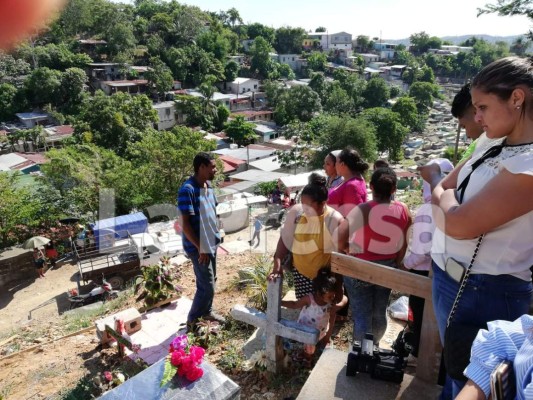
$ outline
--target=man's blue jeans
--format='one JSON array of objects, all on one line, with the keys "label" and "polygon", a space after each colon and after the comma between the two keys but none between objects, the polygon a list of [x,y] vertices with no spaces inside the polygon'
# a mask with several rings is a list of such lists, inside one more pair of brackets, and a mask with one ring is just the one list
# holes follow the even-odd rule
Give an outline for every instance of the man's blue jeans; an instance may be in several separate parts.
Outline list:
[{"label": "man's blue jeans", "polygon": [[194,322],[198,319],[211,312],[215,290],[216,276],[216,254],[209,255],[209,264],[199,264],[199,253],[195,253],[186,253],[192,262],[196,279],[196,291],[190,311],[187,318],[188,322]]},{"label": "man's blue jeans", "polygon": [[[361,341],[366,333],[372,333],[374,336],[374,342],[377,346],[380,340],[386,332],[387,324],[386,313],[386,309],[388,305],[391,289],[372,284],[348,277],[344,277],[343,280],[349,298],[354,324],[353,330],[354,340]],[[395,267],[395,260],[375,261],[380,264]]]},{"label": "man's blue jeans", "polygon": [[[509,275],[501,275],[495,276],[483,274],[471,274],[461,298],[453,320],[459,323],[480,324],[496,320],[504,320],[513,321],[522,315],[528,313],[533,291],[532,283]],[[446,328],[447,319],[458,291],[460,284],[454,280],[433,262],[433,276],[432,297],[441,343],[444,344],[444,336]],[[452,379],[453,399],[457,396],[465,383]]]}]

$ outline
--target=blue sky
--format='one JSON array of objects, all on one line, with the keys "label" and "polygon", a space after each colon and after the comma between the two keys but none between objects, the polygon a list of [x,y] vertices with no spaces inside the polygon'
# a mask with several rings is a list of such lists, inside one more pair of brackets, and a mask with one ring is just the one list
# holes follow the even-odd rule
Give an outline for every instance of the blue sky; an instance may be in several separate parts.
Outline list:
[{"label": "blue sky", "polygon": [[277,28],[284,25],[297,26],[314,31],[317,26],[325,26],[331,34],[338,31],[346,31],[355,36],[362,34],[372,37],[381,37],[385,39],[403,39],[413,33],[424,31],[433,36],[453,36],[475,34],[488,34],[496,36],[518,35],[527,32],[531,26],[526,17],[501,17],[494,15],[484,15],[477,18],[477,8],[489,3],[496,3],[498,0],[448,0],[444,1],[428,0],[339,0],[333,1],[315,0],[183,0],[179,2],[194,5],[204,10],[214,11],[225,10],[234,7],[238,10],[245,23],[257,22]]}]

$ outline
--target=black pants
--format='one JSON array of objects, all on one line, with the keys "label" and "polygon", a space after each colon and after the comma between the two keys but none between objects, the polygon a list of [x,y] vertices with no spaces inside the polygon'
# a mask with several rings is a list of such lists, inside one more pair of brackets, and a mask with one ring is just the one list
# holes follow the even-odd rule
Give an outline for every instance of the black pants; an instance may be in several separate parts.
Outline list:
[{"label": "black pants", "polygon": [[[422,298],[416,296],[410,295],[409,298],[409,307],[413,314],[413,323],[412,327],[413,339],[412,343],[413,349],[412,353],[414,357],[418,357],[418,350],[420,338],[425,300]],[[424,271],[410,270],[410,272],[419,275],[428,277],[430,271]]]}]

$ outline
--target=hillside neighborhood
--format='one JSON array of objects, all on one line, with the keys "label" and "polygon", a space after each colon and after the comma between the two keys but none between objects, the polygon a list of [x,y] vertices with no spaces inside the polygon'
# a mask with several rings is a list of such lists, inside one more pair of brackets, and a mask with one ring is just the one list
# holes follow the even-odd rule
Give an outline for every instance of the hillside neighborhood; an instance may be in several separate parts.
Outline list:
[{"label": "hillside neighborhood", "polygon": [[[293,300],[295,287],[291,277],[276,286],[266,281],[290,208],[299,201],[313,171],[324,176],[325,158],[345,148],[354,149],[370,167],[361,177],[369,183],[377,159],[389,165],[397,178],[397,191],[388,197],[403,202],[414,216],[423,201],[421,167],[433,160],[447,159],[455,166],[472,142],[451,111],[452,100],[484,67],[507,56],[530,57],[530,34],[493,42],[474,35],[455,43],[426,32],[413,32],[407,41],[388,40],[354,29],[348,32],[321,26],[312,31],[290,26],[275,28],[256,22],[244,22],[237,9],[210,11],[173,0],[139,0],[123,3],[107,0],[69,0],[43,30],[0,52],[0,288],[0,399],[175,398],[252,399],[310,399],[323,391],[315,387],[324,371],[324,386],[341,398],[351,398],[354,383],[364,398],[434,399],[443,387],[435,384],[441,352],[434,315],[424,327],[423,348],[440,348],[428,356],[406,357],[399,382],[349,377],[344,368],[353,343],[352,321],[348,317],[336,323],[330,346],[310,364],[273,354],[266,346],[285,353],[316,342],[293,321],[299,316],[278,302]],[[176,206],[178,189],[194,173],[193,158],[202,151],[215,157],[216,230],[223,235],[218,251],[218,282],[214,305],[227,317],[222,330],[203,320],[201,334],[189,336],[191,343],[206,349],[203,364],[207,379],[191,385],[182,375],[160,389],[165,359],[177,333],[183,333],[197,278],[184,248],[183,221]],[[382,279],[392,287],[391,303],[414,294],[429,301],[430,284],[420,277],[406,278],[398,268]],[[411,319],[393,317],[387,314],[387,330],[379,345],[396,352],[396,342]],[[43,271],[35,272],[36,253],[43,251]],[[365,194],[372,198],[373,188],[367,184]],[[31,360],[41,360],[40,372]]]}]

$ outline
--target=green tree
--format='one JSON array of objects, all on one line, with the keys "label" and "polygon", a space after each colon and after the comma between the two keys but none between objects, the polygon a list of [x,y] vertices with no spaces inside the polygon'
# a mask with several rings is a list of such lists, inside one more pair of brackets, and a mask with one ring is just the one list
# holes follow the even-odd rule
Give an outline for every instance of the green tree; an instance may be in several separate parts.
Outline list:
[{"label": "green tree", "polygon": [[433,69],[427,66],[423,66],[420,70],[417,71],[417,81],[433,83],[435,83],[435,78],[434,74]]},{"label": "green tree", "polygon": [[416,82],[411,85],[409,92],[409,97],[412,97],[416,103],[419,110],[424,110],[433,106],[434,99],[439,97],[439,88],[437,85],[426,82]]},{"label": "green tree", "polygon": [[250,49],[251,61],[251,70],[258,73],[261,77],[268,77],[273,68],[273,63],[271,59],[269,54],[272,50],[271,46],[270,46],[266,40],[261,37],[257,37],[254,42]]},{"label": "green tree", "polygon": [[376,135],[376,130],[374,126],[364,118],[359,117],[355,118],[343,116],[336,116],[324,114],[314,119],[310,123],[312,130],[316,131],[316,143],[318,149],[314,155],[312,165],[315,167],[321,167],[325,156],[331,151],[345,148],[349,146],[357,149],[364,160],[374,160],[377,158]]},{"label": "green tree", "polygon": [[317,93],[307,86],[295,86],[281,93],[278,98],[275,110],[275,119],[278,124],[283,125],[296,119],[304,122],[312,119],[315,114],[321,112],[322,110],[320,99]]},{"label": "green tree", "polygon": [[409,38],[411,44],[411,48],[414,53],[418,55],[422,54],[428,51],[430,47],[430,36],[425,32],[423,31],[418,33],[412,34]]},{"label": "green tree", "polygon": [[56,70],[52,70],[46,67],[36,69],[28,76],[24,82],[24,86],[28,100],[33,104],[37,106],[41,106],[48,103],[52,104],[56,104],[60,97],[61,80],[62,76],[61,72]]},{"label": "green tree", "polygon": [[15,113],[18,112],[16,102],[17,88],[9,83],[0,83],[0,121],[7,121],[13,118]]},{"label": "green tree", "polygon": [[122,53],[133,53],[136,46],[136,39],[133,32],[133,27],[130,23],[126,22],[117,22],[109,30],[106,34],[105,38],[107,42],[107,48],[111,56],[113,56]]},{"label": "green tree", "polygon": [[164,98],[166,92],[172,89],[174,80],[171,71],[166,64],[157,57],[152,57],[150,60],[150,69],[146,72],[145,76],[148,81],[152,91],[158,100]]},{"label": "green tree", "polygon": [[229,30],[220,24],[210,26],[210,29],[200,34],[196,41],[197,45],[220,61],[224,63],[230,50],[231,44],[228,35]]},{"label": "green tree", "polygon": [[230,111],[225,105],[221,104],[219,104],[216,109],[216,112],[215,117],[213,123],[213,127],[216,132],[221,132],[224,128],[230,115]]},{"label": "green tree", "polygon": [[326,99],[323,105],[324,111],[335,115],[354,114],[355,112],[355,105],[353,100],[348,94],[340,85],[337,81],[328,86],[326,95]]},{"label": "green tree", "polygon": [[380,152],[388,152],[391,160],[396,161],[401,160],[403,157],[402,145],[408,133],[408,128],[407,128],[401,124],[399,115],[389,109],[381,108],[371,108],[363,111],[361,115],[369,121],[375,126],[376,130],[377,147]]},{"label": "green tree", "polygon": [[313,73],[311,77],[311,79],[309,83],[309,87],[319,95],[320,100],[324,103],[326,100],[326,91],[328,87],[325,77],[323,73]]},{"label": "green tree", "polygon": [[97,91],[95,95],[82,112],[78,122],[75,126],[75,136],[82,141],[92,141],[97,145],[114,151],[120,155],[124,153],[129,143],[139,141],[147,129],[157,122],[157,113],[152,107],[152,103],[148,97],[144,95],[131,96],[125,93],[117,93],[111,96],[106,96],[102,91]]},{"label": "green tree", "polygon": [[421,131],[423,128],[420,123],[421,123],[421,118],[419,114],[417,109],[415,100],[410,97],[405,96],[397,99],[391,110],[398,114],[398,118],[401,124],[408,127],[412,130]]},{"label": "green tree", "polygon": [[367,36],[363,35],[359,35],[356,39],[356,45],[360,52],[365,53],[369,51],[370,47],[370,38]]},{"label": "green tree", "polygon": [[194,156],[200,151],[213,151],[216,146],[213,141],[205,140],[200,133],[185,127],[175,127],[169,131],[150,131],[141,141],[128,145],[127,157],[131,162],[135,172],[134,175],[138,185],[144,189],[134,201],[136,207],[141,208],[156,204],[175,204],[176,191],[187,178],[193,174],[192,163]]},{"label": "green tree", "polygon": [[531,41],[526,39],[523,37],[519,37],[515,39],[511,45],[510,50],[513,53],[518,56],[524,56],[531,44]]},{"label": "green tree", "polygon": [[401,92],[401,90],[398,86],[392,85],[390,88],[390,96],[391,98],[395,98],[399,96]]},{"label": "green tree", "polygon": [[278,73],[279,73],[281,77],[290,80],[294,79],[295,77],[294,71],[292,69],[289,64],[283,63],[275,65]]},{"label": "green tree", "polygon": [[188,85],[196,86],[205,80],[208,75],[216,76],[216,81],[224,81],[224,68],[221,62],[199,47],[194,45],[190,45],[180,48],[170,48],[166,54],[167,60],[174,77]]},{"label": "green tree", "polygon": [[301,53],[303,44],[303,40],[307,35],[306,31],[301,28],[281,27],[276,30],[276,37],[274,47],[279,54],[286,54]]},{"label": "green tree", "polygon": [[30,71],[30,64],[22,59],[16,59],[11,55],[0,52],[0,81],[7,83],[15,83],[19,77],[28,74]]},{"label": "green tree", "polygon": [[227,63],[224,70],[224,81],[227,82],[233,82],[238,76],[239,69],[239,65],[234,61],[232,60]]},{"label": "green tree", "polygon": [[307,60],[307,64],[309,69],[313,71],[325,71],[327,64],[327,55],[321,52],[312,52],[309,56]]},{"label": "green tree", "polygon": [[319,26],[319,27],[315,29],[315,33],[318,33],[327,32],[327,29],[325,27],[321,26]]},{"label": "green tree", "polygon": [[225,132],[228,137],[229,138],[239,145],[246,145],[253,142],[256,137],[254,130],[254,124],[248,122],[244,120],[244,116],[237,116],[226,125]]},{"label": "green tree", "polygon": [[1,171],[0,174],[0,248],[6,247],[17,242],[16,232],[18,227],[23,226],[31,226],[36,224],[36,215],[39,209],[39,204],[32,192],[26,188],[21,187],[18,184],[19,175]]},{"label": "green tree", "polygon": [[285,90],[280,82],[268,80],[263,83],[263,85],[266,95],[269,106],[275,108],[281,95]]},{"label": "green tree", "polygon": [[61,108],[60,109],[69,114],[77,114],[81,109],[83,103],[87,97],[87,94],[84,88],[88,79],[86,74],[81,68],[69,68],[61,74],[61,85],[60,89],[61,95],[61,103],[57,105]]},{"label": "green tree", "polygon": [[406,50],[397,50],[395,53],[394,58],[394,62],[399,65],[403,65],[412,66],[417,64],[415,58],[411,53]]},{"label": "green tree", "polygon": [[133,177],[133,169],[131,163],[116,155],[113,151],[104,149],[91,144],[67,146],[61,149],[53,149],[45,153],[50,162],[42,165],[43,179],[45,183],[58,190],[67,203],[72,205],[74,211],[82,214],[91,213],[96,221],[100,204],[100,191],[105,188],[114,190],[116,210],[118,215],[129,213],[133,206],[133,199],[137,197],[136,190],[142,190]]},{"label": "green tree", "polygon": [[247,30],[249,39],[254,39],[258,37],[261,37],[267,41],[271,45],[273,45],[275,40],[275,33],[276,33],[275,29],[259,23],[255,23],[248,25]]},{"label": "green tree", "polygon": [[242,24],[243,22],[238,10],[233,7],[227,11],[228,19],[232,27],[235,27],[235,25],[238,21],[239,24]]},{"label": "green tree", "polygon": [[384,105],[390,97],[390,91],[389,87],[383,78],[379,77],[374,77],[369,80],[367,84],[365,89],[362,94],[365,100],[365,107],[369,108],[376,107],[380,107]]},{"label": "green tree", "polygon": [[[533,8],[530,0],[498,0],[496,4],[488,4],[483,8],[478,8],[478,16],[484,14],[496,13],[501,16],[507,16],[522,15],[526,16],[531,20],[533,20]],[[529,39],[533,41],[533,32],[530,30],[528,34]]]}]

